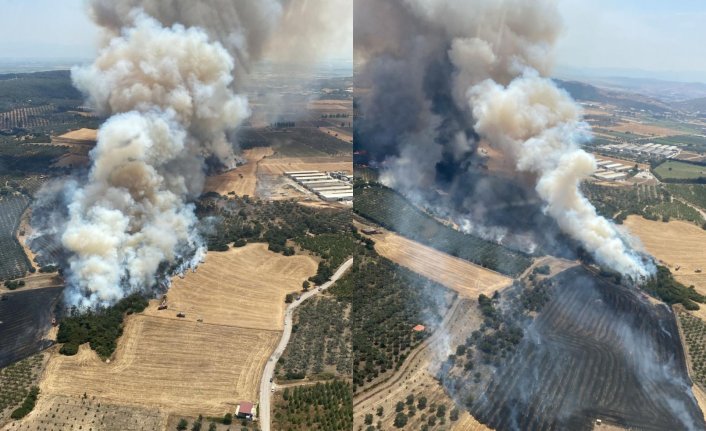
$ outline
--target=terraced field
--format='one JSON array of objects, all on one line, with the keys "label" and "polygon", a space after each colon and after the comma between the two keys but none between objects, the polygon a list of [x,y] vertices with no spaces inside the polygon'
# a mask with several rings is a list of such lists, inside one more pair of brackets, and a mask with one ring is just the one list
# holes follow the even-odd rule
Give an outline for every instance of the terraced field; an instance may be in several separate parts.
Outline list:
[{"label": "terraced field", "polygon": [[662,430],[705,429],[704,418],[689,387],[685,361],[674,316],[666,306],[652,304],[636,292],[596,279],[583,268],[573,268],[555,277],[559,285],[553,291],[551,300],[527,329],[516,354],[498,370],[485,391],[478,395],[470,411],[482,422],[497,430],[592,430],[596,419],[626,428],[645,430]]},{"label": "terraced field", "polygon": [[0,280],[4,280],[11,279],[23,276],[28,270],[30,265],[22,247],[15,237],[15,233],[19,225],[22,214],[29,203],[29,199],[21,194],[17,196],[9,196],[3,197],[0,201]]}]

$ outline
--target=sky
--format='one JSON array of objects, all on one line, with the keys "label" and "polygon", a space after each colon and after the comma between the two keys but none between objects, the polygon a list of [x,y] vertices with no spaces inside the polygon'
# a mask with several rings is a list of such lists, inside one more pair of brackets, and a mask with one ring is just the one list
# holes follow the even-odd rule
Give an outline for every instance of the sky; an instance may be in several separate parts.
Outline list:
[{"label": "sky", "polygon": [[706,39],[706,1],[702,0],[558,0],[559,8],[564,20],[564,32],[559,39],[556,49],[556,63],[559,69],[566,67],[577,69],[624,69],[627,74],[638,74],[642,71],[659,78],[665,79],[706,81],[706,57],[704,50]]},{"label": "sky", "polygon": [[85,59],[95,56],[98,31],[87,15],[83,0],[0,0],[0,58],[32,58],[36,59],[71,58]]}]

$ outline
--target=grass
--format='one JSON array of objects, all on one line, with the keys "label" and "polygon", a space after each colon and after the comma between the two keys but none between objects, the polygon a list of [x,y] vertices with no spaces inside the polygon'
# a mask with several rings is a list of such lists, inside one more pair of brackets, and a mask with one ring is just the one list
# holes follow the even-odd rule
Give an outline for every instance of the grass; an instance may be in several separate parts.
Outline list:
[{"label": "grass", "polygon": [[653,169],[653,172],[661,179],[665,181],[673,180],[706,181],[706,166],[672,160],[668,160]]}]

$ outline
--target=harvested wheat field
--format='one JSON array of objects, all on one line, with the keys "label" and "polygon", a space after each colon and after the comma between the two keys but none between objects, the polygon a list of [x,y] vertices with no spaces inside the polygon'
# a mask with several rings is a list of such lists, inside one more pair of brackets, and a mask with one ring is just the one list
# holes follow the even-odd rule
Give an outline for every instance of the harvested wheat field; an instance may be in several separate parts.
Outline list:
[{"label": "harvested wheat field", "polygon": [[[629,216],[624,223],[633,235],[637,236],[648,252],[668,266],[676,279],[687,286],[694,285],[697,291],[702,294],[706,294],[706,272],[696,272],[699,269],[706,271],[706,230],[688,222],[680,221],[671,221],[667,223],[659,221],[651,221],[638,216]],[[676,270],[677,265],[681,268]]]},{"label": "harvested wheat field", "polygon": [[375,250],[381,255],[417,273],[448,287],[463,296],[476,299],[480,293],[488,295],[512,284],[512,279],[500,274],[473,264],[467,261],[447,254],[390,232],[371,236],[375,243]]},{"label": "harvested wheat field", "polygon": [[238,399],[257,400],[260,375],[269,356],[279,340],[280,331],[257,330],[139,315],[133,315],[126,319],[124,332],[112,361],[104,364],[87,345],[82,345],[77,356],[55,355],[49,363],[39,390],[44,394],[80,397],[84,395],[123,405],[149,406],[180,414],[221,416],[228,411],[233,411]]},{"label": "harvested wheat field", "polygon": [[151,431],[164,429],[167,423],[167,415],[155,409],[116,405],[102,402],[94,397],[78,398],[42,394],[36,407],[22,422],[7,425],[2,431],[48,431],[81,430],[122,431],[126,430]]},{"label": "harvested wheat field", "polygon": [[224,195],[233,192],[239,196],[255,196],[257,180],[257,175],[258,163],[269,155],[273,154],[273,150],[269,147],[257,147],[243,151],[243,156],[247,163],[229,171],[216,175],[207,178],[204,190],[206,192],[212,191]]},{"label": "harvested wheat field", "polygon": [[[166,318],[170,320],[176,319],[190,321],[202,319],[203,323],[235,326],[246,328],[273,330],[281,330],[283,326],[286,294],[301,289],[303,281],[316,273],[318,264],[312,257],[303,255],[285,256],[268,251],[266,243],[256,243],[222,252],[209,252],[204,262],[194,272],[188,271],[183,279],[177,276],[172,279],[172,285],[167,294],[168,310],[157,310],[159,301],[153,300],[145,311],[146,315]],[[176,318],[177,311],[185,314],[186,318]]]},{"label": "harvested wheat field", "polygon": [[306,157],[302,158],[294,157],[269,158],[260,162],[258,173],[266,175],[281,175],[288,171],[296,171],[315,170],[324,172],[327,171],[336,171],[353,172],[352,159],[348,156],[346,157]]}]

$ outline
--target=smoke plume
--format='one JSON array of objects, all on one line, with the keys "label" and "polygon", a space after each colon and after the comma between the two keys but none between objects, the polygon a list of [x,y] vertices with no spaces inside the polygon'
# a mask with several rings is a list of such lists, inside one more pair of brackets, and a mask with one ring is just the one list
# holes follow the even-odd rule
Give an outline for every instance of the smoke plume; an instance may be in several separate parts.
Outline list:
[{"label": "smoke plume", "polygon": [[582,121],[582,109],[547,77],[552,65],[552,48],[562,28],[554,1],[507,0],[503,1],[395,0],[382,5],[372,0],[358,0],[355,11],[355,51],[358,70],[357,84],[365,90],[358,95],[361,118],[355,129],[360,143],[376,161],[384,163],[386,171],[381,178],[388,184],[410,194],[442,182],[455,191],[471,190],[473,186],[462,181],[477,164],[479,145],[485,143],[511,161],[517,180],[533,180],[535,190],[545,203],[545,212],[553,218],[561,229],[594,255],[600,263],[635,279],[652,272],[631,249],[613,224],[597,214],[595,208],[580,194],[579,183],[597,169],[594,158],[579,148],[581,143],[591,138],[588,125]]}]

